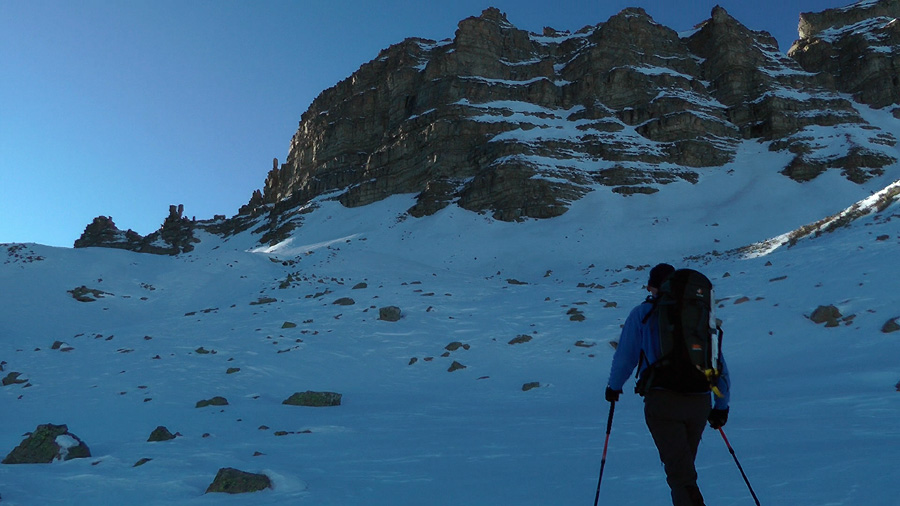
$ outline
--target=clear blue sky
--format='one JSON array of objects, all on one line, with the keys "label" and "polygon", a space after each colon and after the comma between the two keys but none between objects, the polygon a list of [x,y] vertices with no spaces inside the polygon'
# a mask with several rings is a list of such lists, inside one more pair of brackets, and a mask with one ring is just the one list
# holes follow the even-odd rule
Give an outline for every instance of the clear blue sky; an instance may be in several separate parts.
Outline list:
[{"label": "clear blue sky", "polygon": [[302,113],[320,92],[345,78],[388,46],[411,36],[435,39],[452,38],[458,22],[491,6],[499,7],[516,27],[539,33],[545,25],[564,31],[602,22],[627,6],[642,6],[656,21],[681,32],[708,18],[713,5],[720,4],[749,28],[772,32],[785,52],[795,38],[799,13],[850,4],[851,0],[708,0],[686,1],[658,0],[420,0],[357,1],[353,0],[103,0],[0,0],[0,242],[30,242],[69,247],[96,215],[112,216],[118,227],[147,234],[159,228],[171,204],[185,204],[185,214],[206,220],[216,214],[233,215],[263,183],[274,157],[283,160]]}]

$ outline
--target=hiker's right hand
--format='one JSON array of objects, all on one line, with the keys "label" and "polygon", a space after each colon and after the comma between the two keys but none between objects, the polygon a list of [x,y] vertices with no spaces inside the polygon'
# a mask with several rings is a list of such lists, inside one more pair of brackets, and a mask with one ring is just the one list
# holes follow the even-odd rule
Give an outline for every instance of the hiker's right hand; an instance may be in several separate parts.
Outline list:
[{"label": "hiker's right hand", "polygon": [[619,400],[619,396],[622,392],[622,390],[614,390],[610,388],[612,387],[606,386],[605,397],[608,402],[616,402]]}]

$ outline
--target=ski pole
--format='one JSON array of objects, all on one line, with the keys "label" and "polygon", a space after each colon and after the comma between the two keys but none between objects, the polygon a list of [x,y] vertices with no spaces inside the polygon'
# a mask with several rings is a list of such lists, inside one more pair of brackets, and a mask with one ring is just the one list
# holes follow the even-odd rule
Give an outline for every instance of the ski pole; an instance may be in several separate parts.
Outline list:
[{"label": "ski pole", "polygon": [[595,495],[594,506],[597,506],[599,498],[600,488],[602,481],[603,472],[605,467],[608,445],[612,424],[615,405],[615,401],[610,402],[610,407],[607,425],[605,442],[601,460],[601,464],[600,471],[596,493]]},{"label": "ski pole", "polygon": [[737,457],[734,450],[730,444],[721,426],[718,430],[722,436],[722,437],[736,464],[755,502],[756,506],[760,506],[760,503]]}]

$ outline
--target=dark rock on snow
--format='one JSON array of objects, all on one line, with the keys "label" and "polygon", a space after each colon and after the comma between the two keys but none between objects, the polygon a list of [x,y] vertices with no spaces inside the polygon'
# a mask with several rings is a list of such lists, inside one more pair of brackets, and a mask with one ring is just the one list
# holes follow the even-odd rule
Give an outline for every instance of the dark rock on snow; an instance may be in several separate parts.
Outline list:
[{"label": "dark rock on snow", "polygon": [[139,467],[151,461],[153,459],[149,458],[141,458],[131,467]]},{"label": "dark rock on snow", "polygon": [[91,456],[88,446],[75,435],[68,432],[67,425],[44,424],[39,426],[14,449],[7,456],[1,463],[6,464],[17,464],[48,463],[58,460],[69,460],[77,458],[86,458]]},{"label": "dark rock on snow", "polygon": [[206,407],[211,405],[216,406],[221,406],[228,405],[228,402],[226,398],[220,396],[216,396],[210,399],[202,400],[197,402],[195,407],[198,408]]},{"label": "dark rock on snow", "polygon": [[176,438],[176,435],[172,434],[165,426],[159,426],[153,430],[147,441],[150,442],[168,441]]},{"label": "dark rock on snow", "polygon": [[289,405],[315,407],[323,407],[340,406],[343,394],[331,392],[324,392],[306,391],[304,392],[296,392],[288,398],[283,401],[282,404]]},{"label": "dark rock on snow", "polygon": [[451,365],[448,369],[448,372],[454,372],[458,370],[465,369],[468,367],[464,365],[457,361],[453,361]]},{"label": "dark rock on snow", "polygon": [[205,493],[224,493],[235,494],[260,491],[272,487],[271,479],[264,474],[258,474],[250,473],[231,468],[221,468],[218,472],[214,480],[207,489]]},{"label": "dark rock on snow", "polygon": [[23,374],[19,372],[9,372],[2,380],[2,386],[9,386],[11,385],[27,383],[28,380],[19,378]]},{"label": "dark rock on snow", "polygon": [[394,322],[399,321],[401,317],[401,311],[399,307],[395,306],[387,306],[379,309],[379,320]]},{"label": "dark rock on snow", "polygon": [[528,335],[523,334],[514,338],[507,343],[511,345],[526,343],[531,341],[532,337]]},{"label": "dark rock on snow", "polygon": [[838,319],[842,317],[842,315],[838,309],[832,305],[827,306],[820,306],[816,308],[810,316],[810,320],[817,324],[825,323],[825,327],[834,327],[839,325]]},{"label": "dark rock on snow", "polygon": [[881,330],[884,333],[890,333],[900,331],[900,324],[898,324],[898,318],[894,318],[887,321],[883,326]]}]

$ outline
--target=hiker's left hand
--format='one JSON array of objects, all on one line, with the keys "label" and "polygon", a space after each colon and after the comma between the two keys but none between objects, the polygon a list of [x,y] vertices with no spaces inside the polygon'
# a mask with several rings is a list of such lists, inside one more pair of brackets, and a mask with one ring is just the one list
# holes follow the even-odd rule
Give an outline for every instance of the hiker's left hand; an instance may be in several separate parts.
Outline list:
[{"label": "hiker's left hand", "polygon": [[619,400],[619,396],[622,392],[622,390],[614,390],[610,388],[612,387],[606,386],[605,397],[608,402],[616,402]]},{"label": "hiker's left hand", "polygon": [[728,418],[729,408],[726,407],[725,409],[712,409],[708,417],[708,421],[712,429],[717,430],[722,427],[726,424]]}]

